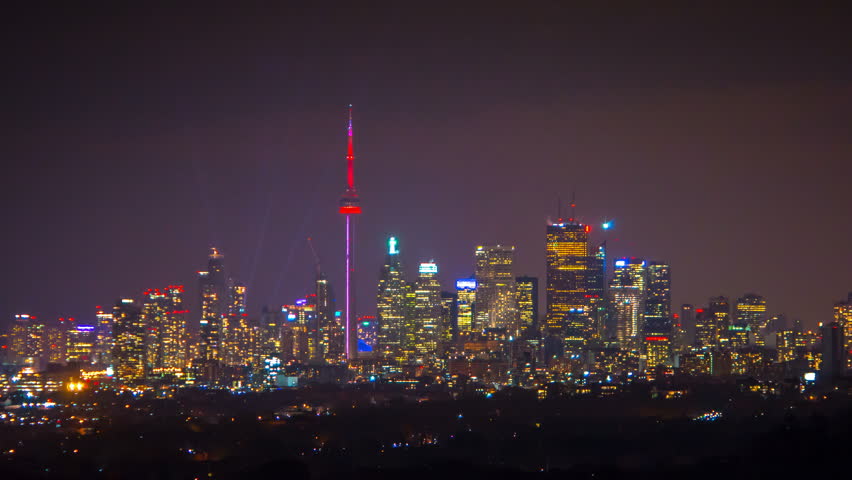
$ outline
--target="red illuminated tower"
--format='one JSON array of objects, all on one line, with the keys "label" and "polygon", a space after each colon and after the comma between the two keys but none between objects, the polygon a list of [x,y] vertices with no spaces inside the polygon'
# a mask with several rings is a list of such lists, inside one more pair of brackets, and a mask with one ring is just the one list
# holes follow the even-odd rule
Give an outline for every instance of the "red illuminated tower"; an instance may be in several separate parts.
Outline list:
[{"label": "red illuminated tower", "polygon": [[348,142],[346,159],[347,165],[347,187],[340,201],[339,211],[345,218],[345,239],[346,243],[345,252],[345,290],[344,311],[345,333],[345,353],[347,360],[353,360],[357,355],[357,334],[354,330],[355,324],[354,290],[352,282],[352,276],[355,270],[354,253],[353,216],[361,214],[360,202],[354,184],[354,176],[353,167],[354,161],[352,119],[352,105],[349,104]]}]

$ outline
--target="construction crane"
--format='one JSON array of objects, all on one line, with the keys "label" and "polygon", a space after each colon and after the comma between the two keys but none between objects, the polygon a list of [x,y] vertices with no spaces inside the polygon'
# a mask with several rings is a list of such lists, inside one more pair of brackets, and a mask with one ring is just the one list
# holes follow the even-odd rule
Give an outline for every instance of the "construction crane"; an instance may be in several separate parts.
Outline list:
[{"label": "construction crane", "polygon": [[321,278],[322,276],[321,266],[320,259],[313,244],[311,237],[307,237],[307,241],[314,258],[317,278]]}]

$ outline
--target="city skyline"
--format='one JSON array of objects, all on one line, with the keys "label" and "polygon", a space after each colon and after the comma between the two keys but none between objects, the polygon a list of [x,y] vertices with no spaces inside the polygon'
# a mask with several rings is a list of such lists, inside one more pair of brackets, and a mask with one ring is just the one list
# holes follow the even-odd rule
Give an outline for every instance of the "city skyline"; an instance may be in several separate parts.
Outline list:
[{"label": "city skyline", "polygon": [[[135,11],[79,12],[78,23],[43,23],[34,12],[10,29],[22,48],[10,60],[17,68],[8,81],[16,94],[4,118],[13,136],[2,152],[16,162],[3,181],[4,217],[16,232],[1,241],[9,256],[0,307],[2,323],[26,311],[46,319],[73,316],[91,324],[95,305],[107,305],[157,285],[186,284],[190,300],[207,247],[218,246],[248,290],[249,311],[256,316],[262,305],[280,306],[311,292],[313,264],[305,239],[312,236],[329,278],[342,297],[340,218],[333,210],[342,186],[341,108],[353,102],[359,127],[359,182],[369,214],[359,221],[358,304],[370,307],[356,314],[373,314],[374,292],[388,234],[404,243],[403,263],[410,267],[433,257],[440,266],[443,289],[473,273],[473,247],[484,243],[517,246],[515,274],[544,278],[543,233],[547,217],[556,217],[556,199],[577,191],[578,219],[595,227],[591,237],[601,239],[600,222],[615,218],[615,228],[606,235],[610,258],[629,256],[669,262],[672,270],[672,303],[701,306],[720,293],[732,300],[752,291],[766,297],[769,311],[804,320],[809,327],[831,320],[831,305],[849,291],[852,227],[836,219],[846,195],[840,179],[848,177],[849,68],[831,42],[832,19],[816,14],[810,28],[789,38],[797,16],[782,12],[765,34],[767,45],[750,38],[746,10],[721,45],[683,31],[699,14],[684,19],[663,15],[651,21],[662,33],[632,45],[639,55],[660,52],[643,65],[600,48],[560,50],[598,36],[563,14],[553,17],[572,26],[568,33],[548,28],[548,10],[520,15],[513,39],[495,37],[494,29],[508,24],[511,12],[495,9],[482,25],[446,26],[446,35],[401,36],[402,44],[418,53],[416,61],[392,49],[364,58],[357,53],[378,41],[360,31],[324,29],[329,45],[350,37],[353,43],[334,52],[324,42],[304,46],[317,64],[300,64],[290,42],[303,36],[319,13],[299,11],[309,19],[301,28],[287,15],[271,16],[294,28],[284,31],[263,22],[228,51],[194,23],[195,38],[165,20],[150,20],[163,31],[168,53],[160,57],[143,41],[151,25],[134,24]],[[626,40],[632,21],[602,17],[593,9],[580,14],[610,34],[612,45]],[[791,222],[818,242],[807,262],[786,261],[801,243],[788,234]],[[94,23],[133,55],[120,54],[84,31]],[[770,54],[771,40],[825,48],[789,49],[783,59]],[[475,66],[460,61],[484,52],[486,38],[512,53],[482,55]],[[537,61],[536,52],[559,56],[565,63]],[[357,17],[375,24],[395,12]],[[332,79],[324,74],[342,67],[353,74]],[[711,14],[699,21],[718,26],[724,17]],[[197,60],[195,72],[181,64],[187,55]],[[389,23],[388,36],[403,33],[397,23]],[[671,46],[678,34],[689,52]],[[106,14],[117,14],[116,22],[97,22]],[[190,323],[197,321],[197,306],[191,305]],[[401,62],[389,68],[386,55]]]}]

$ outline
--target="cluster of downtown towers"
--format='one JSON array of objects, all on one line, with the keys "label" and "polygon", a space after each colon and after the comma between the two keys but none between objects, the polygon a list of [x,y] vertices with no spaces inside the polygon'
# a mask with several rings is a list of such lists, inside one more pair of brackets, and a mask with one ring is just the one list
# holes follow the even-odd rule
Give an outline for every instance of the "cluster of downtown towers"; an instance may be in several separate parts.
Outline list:
[{"label": "cluster of downtown towers", "polygon": [[453,361],[497,362],[512,367],[559,364],[565,359],[590,358],[587,354],[596,350],[616,351],[617,363],[641,369],[672,365],[677,353],[685,353],[688,346],[737,348],[750,344],[749,335],[759,340],[768,327],[765,299],[757,295],[746,295],[737,302],[734,313],[725,297],[713,298],[706,310],[684,305],[680,315],[672,314],[670,265],[635,258],[607,259],[606,242],[590,243],[591,227],[572,218],[555,220],[546,226],[546,276],[544,283],[545,313],[539,316],[539,278],[514,275],[515,246],[485,244],[474,249],[474,276],[455,281],[455,291],[442,291],[436,262],[420,263],[415,281],[407,280],[400,258],[400,242],[395,236],[387,239],[385,261],[378,280],[375,316],[357,316],[351,292],[355,245],[352,225],[361,209],[355,183],[351,105],[348,129],[347,186],[338,207],[346,222],[346,263],[343,301],[339,311],[330,282],[317,265],[314,293],[280,308],[264,308],[258,318],[248,318],[246,286],[227,276],[224,257],[215,247],[209,256],[207,270],[199,273],[200,293],[197,337],[190,335],[182,285],[144,291],[142,300],[122,299],[111,310],[98,308],[96,325],[64,325],[52,334],[28,315],[18,315],[12,334],[12,351],[32,364],[37,357],[110,366],[120,381],[134,382],[166,377],[212,384],[259,377],[273,365],[320,366],[370,365],[370,372],[394,374],[413,366],[452,370]]}]

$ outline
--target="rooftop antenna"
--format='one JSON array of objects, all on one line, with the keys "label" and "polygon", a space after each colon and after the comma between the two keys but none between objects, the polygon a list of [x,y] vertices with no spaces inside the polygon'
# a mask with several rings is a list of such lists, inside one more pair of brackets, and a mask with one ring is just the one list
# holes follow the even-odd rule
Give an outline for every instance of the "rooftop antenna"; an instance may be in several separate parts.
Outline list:
[{"label": "rooftop antenna", "polygon": [[576,215],[575,214],[576,203],[575,202],[575,191],[572,190],[572,197],[570,206],[571,208],[571,216],[569,220],[571,222],[575,222]]},{"label": "rooftop antenna", "polygon": [[563,223],[562,215],[561,210],[561,196],[557,194],[557,223]]}]

